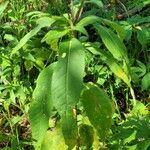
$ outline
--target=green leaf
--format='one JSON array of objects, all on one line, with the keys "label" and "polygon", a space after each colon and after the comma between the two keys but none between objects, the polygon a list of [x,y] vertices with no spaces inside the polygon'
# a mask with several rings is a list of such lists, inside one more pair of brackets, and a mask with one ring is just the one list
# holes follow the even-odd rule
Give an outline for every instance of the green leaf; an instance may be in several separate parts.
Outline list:
[{"label": "green leaf", "polygon": [[113,57],[110,57],[106,59],[105,62],[109,67],[112,72],[118,77],[122,79],[130,88],[131,86],[130,80],[127,74],[124,70],[122,66],[121,67]]},{"label": "green leaf", "polygon": [[[81,91],[83,87],[82,81],[84,76],[84,69],[85,65],[84,56],[84,48],[80,42],[76,39],[74,38],[69,41],[65,42],[64,42],[60,44],[59,53],[59,59],[53,75],[52,78],[52,97],[54,105],[58,111],[62,116],[63,124],[69,124],[65,127],[68,129],[63,129],[63,133],[65,137],[65,140],[69,147],[74,145],[72,143],[76,143],[76,139],[74,139],[74,135],[70,135],[75,132],[70,130],[75,127],[70,127],[74,125],[73,116],[72,112],[79,99]],[[72,141],[69,144],[68,140]]]},{"label": "green leaf", "polygon": [[0,16],[1,18],[2,14],[6,8],[9,2],[10,1],[4,1],[6,2],[2,2],[0,5]]},{"label": "green leaf", "polygon": [[80,20],[76,25],[75,27],[74,25],[74,30],[76,30],[84,34],[88,37],[88,34],[85,28],[84,27],[90,24],[92,24],[98,21],[101,22],[102,19],[96,16],[92,15],[87,17],[86,17]]},{"label": "green leaf", "polygon": [[141,114],[141,116],[144,115],[142,116],[146,115],[144,116],[148,115],[149,112],[146,106],[142,103],[138,101],[137,102],[136,107],[135,105],[130,113],[130,115],[140,116]]},{"label": "green leaf", "polygon": [[33,93],[33,97],[34,101],[32,103],[29,111],[29,115],[32,131],[32,135],[35,140],[37,140],[37,144],[36,145],[37,149],[40,149],[41,143],[43,139],[43,138],[46,133],[48,126],[49,118],[51,113],[52,107],[51,90],[51,80],[53,72],[54,69],[56,64],[52,64],[43,70],[39,75],[37,80],[37,84],[35,89]]},{"label": "green leaf", "polygon": [[67,109],[65,108],[73,107],[76,105],[79,99],[80,93],[83,87],[82,81],[84,76],[84,69],[85,65],[84,54],[84,48],[80,42],[76,39],[74,38],[69,41],[65,42],[64,42],[60,44],[59,53],[59,59],[52,78],[52,93],[54,104],[57,109],[60,113],[65,111]]},{"label": "green leaf", "polygon": [[98,33],[101,37],[103,42],[107,48],[116,59],[122,61],[122,59],[126,60],[127,62],[127,53],[126,48],[125,46],[115,33],[110,30],[109,29],[98,24],[94,24],[94,27],[97,29]]},{"label": "green leaf", "polygon": [[116,30],[117,33],[120,38],[123,39],[127,36],[127,33],[123,27],[117,23],[109,20],[105,19],[92,15],[90,16],[88,16],[82,19],[78,22],[74,28],[76,30],[86,35],[87,35],[87,32],[84,27],[90,24],[92,25],[96,23],[102,24],[103,23],[109,26],[115,30]]},{"label": "green leaf", "polygon": [[55,21],[53,18],[49,17],[39,17],[41,18],[37,19],[36,24],[42,28],[43,27],[51,26]]},{"label": "green leaf", "polygon": [[76,27],[84,27],[90,24],[97,23],[95,22],[100,22],[103,20],[101,18],[93,15],[89,16],[88,16],[80,20],[76,25]]},{"label": "green leaf", "polygon": [[54,23],[55,20],[51,18],[47,17],[41,17],[43,18],[39,18],[37,21],[38,26],[36,27],[25,35],[14,48],[13,47],[12,54],[18,53],[16,52],[25,45],[30,39],[31,38],[37,34],[41,29],[42,28],[48,26],[49,26]]},{"label": "green leaf", "polygon": [[73,111],[71,108],[67,110],[65,110],[64,114],[61,115],[62,130],[66,145],[68,145],[68,149],[72,150],[76,144],[77,134],[78,133],[77,126],[76,113],[75,115]]},{"label": "green leaf", "polygon": [[70,30],[68,29],[64,30],[51,30],[46,34],[42,40],[42,42],[46,41],[47,44],[51,45],[51,47],[55,48],[52,50],[57,50],[56,42],[57,42],[59,38],[61,38],[67,34]]},{"label": "green leaf", "polygon": [[150,73],[148,73],[143,77],[142,82],[142,89],[144,90],[148,90],[149,87],[150,89]]},{"label": "green leaf", "polygon": [[103,23],[110,26],[111,28],[115,29],[118,35],[122,40],[126,38],[127,37],[127,33],[125,29],[120,25],[118,25],[120,24],[106,19],[103,19]]},{"label": "green leaf", "polygon": [[89,84],[87,88],[87,89],[84,90],[82,94],[81,99],[87,115],[91,123],[96,129],[98,132],[99,136],[102,141],[106,140],[107,134],[111,125],[112,118],[113,112],[112,103],[107,94],[102,90],[95,85],[91,84]]},{"label": "green leaf", "polygon": [[[130,87],[131,87],[130,79],[128,73],[128,68],[126,68],[113,57],[111,53],[110,55],[110,52],[106,52],[98,48],[97,47],[97,51],[99,51],[103,57],[101,59],[107,64],[110,69],[115,75],[121,79]],[[125,65],[126,67],[126,64],[124,61]]]},{"label": "green leaf", "polygon": [[145,75],[146,73],[146,69],[147,69],[145,65],[146,64],[144,64],[138,60],[136,60],[138,67],[132,67],[131,70],[138,75],[139,78]]},{"label": "green leaf", "polygon": [[142,46],[146,46],[146,43],[147,45],[150,41],[150,30],[148,27],[147,29],[145,28],[143,29],[137,33],[137,38],[139,42]]}]

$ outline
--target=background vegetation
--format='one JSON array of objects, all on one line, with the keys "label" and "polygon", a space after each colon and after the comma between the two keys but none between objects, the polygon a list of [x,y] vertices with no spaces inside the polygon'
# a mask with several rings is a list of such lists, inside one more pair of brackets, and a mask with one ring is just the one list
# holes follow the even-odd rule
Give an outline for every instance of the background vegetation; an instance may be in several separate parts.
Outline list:
[{"label": "background vegetation", "polygon": [[121,150],[150,150],[150,117],[149,113],[150,107],[150,39],[150,0],[56,0],[44,0],[40,1],[34,0],[0,0],[0,101],[0,149],[5,150],[54,150],[65,149],[96,150],[100,149]]}]

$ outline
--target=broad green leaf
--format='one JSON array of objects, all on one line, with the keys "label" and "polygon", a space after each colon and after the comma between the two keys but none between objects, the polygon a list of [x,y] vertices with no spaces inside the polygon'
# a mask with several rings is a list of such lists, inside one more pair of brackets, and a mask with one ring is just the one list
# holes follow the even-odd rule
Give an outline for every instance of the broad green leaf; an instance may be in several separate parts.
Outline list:
[{"label": "broad green leaf", "polygon": [[65,111],[66,109],[67,108],[74,107],[77,103],[79,99],[80,93],[83,87],[82,81],[84,76],[84,69],[85,65],[84,56],[84,48],[80,42],[76,39],[74,38],[69,41],[61,43],[59,49],[59,59],[52,78],[52,93],[54,104],[57,109],[60,113]]},{"label": "broad green leaf", "polygon": [[4,1],[6,2],[2,2],[0,5],[0,18],[3,12],[6,8],[9,2],[10,1]]},{"label": "broad green leaf", "polygon": [[36,27],[24,36],[14,48],[13,47],[12,54],[18,53],[16,52],[25,45],[30,39],[31,38],[37,34],[41,29],[42,28],[48,26],[49,26],[54,23],[54,20],[48,17],[42,17],[44,18],[39,18],[37,21],[38,26]]},{"label": "broad green leaf", "polygon": [[91,123],[96,129],[98,133],[100,138],[102,141],[106,140],[107,134],[111,126],[112,117],[113,113],[112,103],[108,96],[103,90],[99,88],[95,85],[91,84],[89,84],[87,88],[87,89],[84,90],[82,94],[81,99],[82,102],[87,115]]},{"label": "broad green leaf", "polygon": [[63,135],[61,130],[60,127],[57,127],[55,128],[51,131],[47,131],[46,136],[45,136],[43,141],[42,143],[41,150],[67,150],[67,145],[65,143]]},{"label": "broad green leaf", "polygon": [[142,82],[142,89],[144,90],[148,90],[150,87],[150,73],[148,73],[143,77]]},{"label": "broad green leaf", "polygon": [[44,69],[39,75],[37,80],[37,84],[35,89],[33,93],[33,99],[34,99],[32,103],[29,111],[29,115],[32,131],[32,135],[35,140],[37,140],[37,145],[36,143],[37,150],[40,149],[41,143],[43,139],[43,138],[46,133],[48,126],[49,118],[51,113],[52,107],[51,90],[51,80],[53,72],[54,69],[56,64],[51,64],[51,65]]},{"label": "broad green leaf", "polygon": [[127,61],[127,53],[126,48],[125,46],[115,33],[110,30],[109,29],[98,24],[94,24],[94,27],[97,29],[98,33],[101,37],[103,42],[107,48],[111,53],[114,57],[115,58],[118,60],[121,60],[122,62],[122,58],[123,59]]},{"label": "broad green leaf", "polygon": [[51,47],[55,48],[52,50],[57,50],[56,43],[57,42],[59,38],[61,38],[67,34],[70,30],[68,29],[64,30],[51,30],[46,34],[42,40],[43,43],[44,41],[48,44],[52,46]]},{"label": "broad green leaf", "polygon": [[[74,38],[69,41],[61,43],[59,49],[59,59],[53,75],[52,78],[52,97],[54,105],[58,111],[62,116],[63,124],[69,124],[65,127],[69,129],[63,129],[63,134],[64,134],[66,143],[67,143],[69,147],[73,145],[72,143],[76,143],[76,139],[74,139],[74,135],[70,135],[75,132],[70,130],[75,127],[71,127],[69,126],[74,126],[74,122],[72,112],[79,99],[81,91],[83,87],[82,81],[84,76],[84,69],[85,65],[84,56],[84,48],[80,42],[76,39]],[[66,130],[68,132],[64,133]],[[69,140],[70,140],[70,144],[68,141]]]}]

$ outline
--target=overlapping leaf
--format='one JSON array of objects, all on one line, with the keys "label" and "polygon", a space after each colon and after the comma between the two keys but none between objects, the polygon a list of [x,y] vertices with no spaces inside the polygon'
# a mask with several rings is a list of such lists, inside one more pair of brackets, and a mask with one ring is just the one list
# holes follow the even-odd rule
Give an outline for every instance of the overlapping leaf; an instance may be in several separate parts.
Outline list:
[{"label": "overlapping leaf", "polygon": [[84,74],[84,69],[85,65],[84,58],[84,48],[80,42],[76,39],[74,38],[69,41],[61,43],[59,50],[59,59],[53,75],[52,78],[52,96],[54,105],[62,117],[62,126],[66,144],[70,147],[74,147],[72,146],[75,145],[76,141],[75,137],[76,135],[76,126],[75,117],[73,113],[73,109],[77,103],[79,99],[80,95],[80,93],[83,87],[82,82]]},{"label": "overlapping leaf", "polygon": [[66,35],[69,31],[69,29],[65,29],[67,30],[51,30],[46,34],[42,40],[43,43],[44,41],[48,44],[52,46],[50,47],[54,49],[52,50],[57,50],[58,49],[57,44],[57,43],[59,39],[60,38],[61,38]]},{"label": "overlapping leaf", "polygon": [[14,48],[13,47],[12,54],[18,53],[17,52],[18,50],[24,46],[27,42],[29,40],[39,32],[41,28],[48,26],[49,26],[55,22],[55,20],[49,17],[42,17],[37,20],[37,24],[38,26],[33,29],[24,36]]},{"label": "overlapping leaf", "polygon": [[131,85],[129,77],[127,73],[124,69],[123,66],[118,63],[116,59],[114,59],[112,55],[108,53],[102,52],[101,50],[101,54],[105,57],[104,62],[108,65],[110,69],[116,76],[120,78],[130,87],[131,87]]},{"label": "overlapping leaf", "polygon": [[119,60],[126,59],[124,60],[128,61],[127,56],[127,51],[125,46],[122,42],[118,37],[117,35],[107,28],[98,24],[94,24],[94,27],[97,29],[98,33],[101,37],[103,42],[107,48],[116,59]]},{"label": "overlapping leaf", "polygon": [[52,108],[51,90],[51,80],[53,72],[54,69],[56,64],[51,64],[51,65],[44,69],[40,74],[37,80],[37,84],[35,89],[33,93],[33,96],[34,100],[30,108],[29,114],[32,131],[33,138],[38,141],[36,145],[37,149],[40,149],[41,143],[46,132],[47,131],[49,119]]},{"label": "overlapping leaf", "polygon": [[107,94],[102,90],[96,86],[92,84],[91,84],[89,85],[88,85],[87,89],[83,91],[83,93],[81,99],[87,115],[91,123],[96,129],[98,132],[99,136],[102,141],[106,139],[107,135],[108,132],[111,125],[111,123],[113,112],[112,103]]}]

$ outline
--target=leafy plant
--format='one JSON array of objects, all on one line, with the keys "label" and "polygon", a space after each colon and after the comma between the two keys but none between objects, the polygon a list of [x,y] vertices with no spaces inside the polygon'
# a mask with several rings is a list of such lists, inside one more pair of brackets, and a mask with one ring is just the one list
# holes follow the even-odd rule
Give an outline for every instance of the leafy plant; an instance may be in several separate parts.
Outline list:
[{"label": "leafy plant", "polygon": [[[0,27],[1,36],[0,37],[0,91],[0,127],[0,148],[17,149],[33,149],[40,150],[63,149],[79,149],[83,150],[94,149],[149,149],[149,133],[147,131],[149,124],[149,100],[148,93],[150,85],[149,64],[149,15],[142,12],[140,17],[140,11],[149,6],[149,2],[139,0],[138,6],[132,2],[125,3],[121,1],[81,0],[59,0],[25,1],[21,0],[19,4],[17,1],[5,1],[0,4],[0,18],[2,23]],[[116,20],[117,6],[121,6],[121,12],[124,11],[123,16],[128,18],[121,21]],[[138,8],[139,14],[133,16],[129,9],[131,3],[134,10]],[[142,103],[135,99],[141,99]]]},{"label": "leafy plant", "polygon": [[[17,53],[20,48],[25,45],[28,40],[32,37],[42,28],[46,26],[51,26],[51,30],[46,34],[42,41],[48,43],[54,50],[58,50],[58,61],[55,68],[53,74],[51,70],[51,75],[44,70],[45,73],[41,73],[37,82],[37,90],[41,84],[50,91],[44,96],[43,90],[38,91],[41,97],[35,95],[34,99],[35,99],[30,110],[30,114],[33,137],[38,141],[37,148],[41,149],[40,148],[43,137],[38,135],[45,135],[48,128],[48,120],[51,115],[44,110],[48,110],[53,107],[56,109],[61,117],[61,122],[62,130],[66,144],[67,144],[70,150],[76,145],[77,129],[76,118],[78,117],[73,112],[73,110],[77,111],[77,104],[80,98],[80,94],[83,89],[83,81],[85,65],[84,58],[85,60],[85,55],[86,47],[82,46],[82,44],[77,38],[77,33],[88,35],[85,27],[90,24],[94,24],[94,27],[98,32],[104,44],[109,51],[106,52],[101,50],[98,47],[97,49],[105,58],[104,60],[111,70],[127,84],[131,90],[131,94],[133,95],[134,104],[135,102],[134,94],[133,92],[130,81],[129,64],[126,49],[123,43],[119,37],[115,33],[100,24],[105,24],[111,27],[119,33],[123,28],[114,22],[95,16],[89,16],[79,20],[84,6],[84,1],[78,4],[81,5],[76,12],[73,11],[75,6],[77,6],[70,3],[72,10],[67,12],[67,14],[58,17],[52,16],[40,17],[36,22],[38,26],[27,34],[12,51],[12,56]],[[83,106],[87,109],[88,116],[93,126],[99,131],[99,124],[102,122],[99,118],[99,122],[92,121],[90,118],[90,113],[94,113],[95,107],[93,104],[93,110],[88,110],[87,104],[83,102]],[[108,127],[100,131],[99,137],[105,137],[109,127]],[[40,114],[41,124],[39,125],[37,123],[37,117],[33,114],[41,110]],[[48,101],[52,101],[52,106],[45,105],[44,101],[46,95]],[[108,114],[112,112],[111,108],[111,104],[107,104],[108,106],[110,105],[110,111],[105,114],[107,116],[107,114],[111,119],[111,115]],[[103,95],[103,91],[99,96],[94,92],[95,95],[91,99],[95,97],[100,97]],[[42,128],[38,133],[37,131],[38,125]],[[46,75],[43,74],[49,74],[49,78],[42,77]],[[104,105],[100,106],[103,107],[101,111],[106,109]],[[107,124],[107,119],[106,117],[106,121],[103,125]],[[105,101],[101,101],[102,104],[106,102]],[[118,63],[113,63],[118,60]],[[47,83],[49,83],[49,89],[47,84]],[[45,81],[49,79],[49,82]],[[51,95],[48,97],[48,93]],[[38,108],[42,106],[42,109]],[[49,108],[44,108],[47,106]],[[99,116],[101,118],[104,116]],[[107,97],[107,101],[109,101]]]}]

